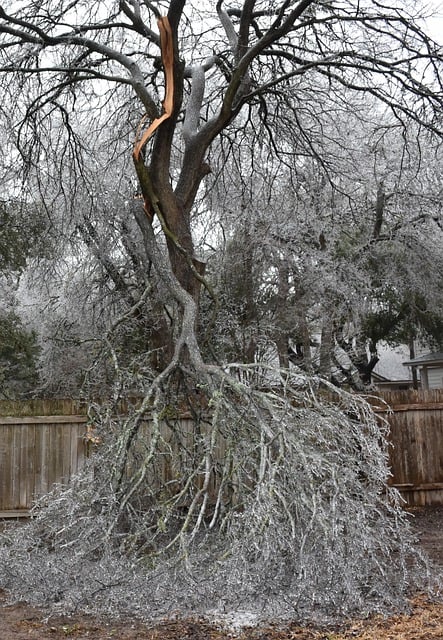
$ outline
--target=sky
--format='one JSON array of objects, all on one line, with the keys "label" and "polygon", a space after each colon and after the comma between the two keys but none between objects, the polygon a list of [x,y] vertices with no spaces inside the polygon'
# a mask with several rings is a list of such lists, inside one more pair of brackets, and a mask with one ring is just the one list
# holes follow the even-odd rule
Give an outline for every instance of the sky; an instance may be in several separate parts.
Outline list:
[{"label": "sky", "polygon": [[428,20],[428,27],[431,35],[437,42],[443,46],[443,2],[439,1],[434,2],[430,3],[431,7],[433,4],[435,8],[435,14],[432,18]]}]

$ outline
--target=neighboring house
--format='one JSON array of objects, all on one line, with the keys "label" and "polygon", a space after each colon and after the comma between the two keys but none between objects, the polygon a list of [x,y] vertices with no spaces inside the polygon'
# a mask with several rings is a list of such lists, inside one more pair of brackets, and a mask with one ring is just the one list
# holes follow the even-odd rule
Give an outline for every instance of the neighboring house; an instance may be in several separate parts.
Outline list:
[{"label": "neighboring house", "polygon": [[420,381],[420,387],[423,389],[436,389],[443,388],[443,352],[436,353],[430,353],[422,355],[414,359],[403,362],[403,365],[411,368],[411,371],[414,367],[418,374]]},{"label": "neighboring house", "polygon": [[409,355],[409,348],[403,344],[395,348],[382,341],[378,346],[377,351],[379,359],[371,375],[372,384],[379,389],[390,390],[398,390],[409,389],[413,387],[413,381],[411,372],[406,369],[403,364],[405,360]]},{"label": "neighboring house", "polygon": [[384,390],[405,390],[413,388],[413,380],[408,378],[392,380],[374,372],[371,376],[372,383],[377,389]]}]

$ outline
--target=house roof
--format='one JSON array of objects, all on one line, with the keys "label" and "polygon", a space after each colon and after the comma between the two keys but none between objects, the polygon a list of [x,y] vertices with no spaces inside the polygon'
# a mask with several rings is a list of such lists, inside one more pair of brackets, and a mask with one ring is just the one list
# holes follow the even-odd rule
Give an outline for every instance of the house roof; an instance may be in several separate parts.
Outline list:
[{"label": "house roof", "polygon": [[443,365],[443,352],[437,352],[435,353],[431,353],[425,354],[417,358],[407,361],[403,362],[403,365],[407,366],[434,365]]},{"label": "house roof", "polygon": [[374,369],[373,373],[383,378],[387,381],[402,381],[409,378],[412,378],[409,371],[403,366],[403,362],[409,357],[409,348],[404,345],[400,345],[395,348],[382,341],[377,347],[377,349],[379,360]]}]

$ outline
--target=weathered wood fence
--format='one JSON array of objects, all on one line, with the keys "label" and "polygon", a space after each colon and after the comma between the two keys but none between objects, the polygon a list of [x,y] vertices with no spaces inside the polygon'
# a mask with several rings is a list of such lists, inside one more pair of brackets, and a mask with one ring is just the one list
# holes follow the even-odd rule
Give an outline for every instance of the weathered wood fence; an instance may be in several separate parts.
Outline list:
[{"label": "weathered wood fence", "polygon": [[33,401],[22,403],[0,402],[0,517],[16,517],[27,514],[34,499],[48,492],[54,484],[67,481],[82,465],[86,454],[87,444],[84,438],[86,431],[87,417],[78,402],[68,401]]},{"label": "weathered wood fence", "polygon": [[443,505],[443,389],[428,390],[385,391],[376,394],[387,404],[383,405],[373,398],[372,403],[380,408],[376,410],[388,420],[390,427],[390,457],[392,473],[391,484],[398,488],[409,506]]},{"label": "weathered wood fence", "polygon": [[[88,445],[85,438],[87,427],[86,408],[75,401],[33,401],[26,403],[0,403],[0,517],[14,517],[27,514],[34,499],[50,490],[54,483],[65,482],[81,467],[87,454]],[[390,455],[392,473],[391,484],[399,489],[408,505],[443,504],[443,388],[442,390],[381,392],[370,400],[377,412],[389,421],[391,442]]]}]

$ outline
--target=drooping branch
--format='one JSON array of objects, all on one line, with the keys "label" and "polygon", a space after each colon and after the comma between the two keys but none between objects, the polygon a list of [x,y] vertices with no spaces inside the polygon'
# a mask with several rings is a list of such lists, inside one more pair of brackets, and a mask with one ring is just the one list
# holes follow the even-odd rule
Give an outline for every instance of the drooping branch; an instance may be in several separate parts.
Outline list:
[{"label": "drooping branch", "polygon": [[124,298],[130,307],[134,307],[136,302],[128,286],[128,284],[119,269],[114,263],[106,251],[100,245],[100,240],[96,230],[90,221],[85,219],[77,225],[77,229],[81,236],[85,244],[90,250],[107,275],[113,283],[116,289]]}]

